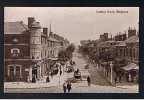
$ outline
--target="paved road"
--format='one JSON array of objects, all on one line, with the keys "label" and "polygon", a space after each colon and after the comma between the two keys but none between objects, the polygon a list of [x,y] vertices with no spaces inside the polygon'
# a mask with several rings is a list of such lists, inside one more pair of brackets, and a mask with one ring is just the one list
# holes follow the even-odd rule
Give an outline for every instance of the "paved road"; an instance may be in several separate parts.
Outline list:
[{"label": "paved road", "polygon": [[[104,77],[103,77],[97,72],[96,68],[92,65],[88,66],[90,67],[88,70],[89,74],[90,73],[92,84],[99,85],[104,85],[102,86],[106,85],[106,86],[110,85],[109,82],[106,81]],[[84,67],[84,65],[88,63],[83,57],[82,55],[76,52],[74,52],[73,60],[76,62],[76,67],[80,69],[81,70],[85,70]]]}]

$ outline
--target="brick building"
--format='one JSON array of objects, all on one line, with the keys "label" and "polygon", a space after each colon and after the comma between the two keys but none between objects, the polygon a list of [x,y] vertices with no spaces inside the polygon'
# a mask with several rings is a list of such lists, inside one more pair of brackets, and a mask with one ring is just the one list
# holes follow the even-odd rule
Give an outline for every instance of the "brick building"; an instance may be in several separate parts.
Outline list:
[{"label": "brick building", "polygon": [[53,60],[53,58],[57,58],[57,55],[60,49],[64,48],[69,45],[69,42],[65,39],[64,38],[58,39],[56,37],[50,36],[53,34],[49,34],[53,32],[48,33],[48,28],[42,28],[39,22],[36,21],[33,17],[29,17],[28,20],[28,25],[26,25],[22,22],[5,22],[4,25],[4,34],[5,42],[4,40],[5,56],[5,81],[31,81],[33,76],[34,77],[37,79],[39,79],[45,75],[46,75],[49,73],[50,69],[50,60]]},{"label": "brick building", "polygon": [[5,64],[5,74],[4,72],[5,77],[5,81],[24,81],[28,78],[26,76],[29,74],[26,69],[28,69],[32,63],[30,57],[30,36],[29,31],[27,26],[21,22],[6,22],[4,25],[4,39],[5,45],[4,43],[5,55],[5,60],[4,58]]}]

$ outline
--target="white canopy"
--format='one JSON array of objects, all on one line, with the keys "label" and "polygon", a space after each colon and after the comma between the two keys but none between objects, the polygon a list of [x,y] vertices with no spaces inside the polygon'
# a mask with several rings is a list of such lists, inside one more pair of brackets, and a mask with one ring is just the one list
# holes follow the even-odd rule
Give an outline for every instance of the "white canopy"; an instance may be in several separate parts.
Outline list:
[{"label": "white canopy", "polygon": [[131,63],[121,68],[127,71],[132,70],[132,69],[139,70],[139,66],[134,63]]}]

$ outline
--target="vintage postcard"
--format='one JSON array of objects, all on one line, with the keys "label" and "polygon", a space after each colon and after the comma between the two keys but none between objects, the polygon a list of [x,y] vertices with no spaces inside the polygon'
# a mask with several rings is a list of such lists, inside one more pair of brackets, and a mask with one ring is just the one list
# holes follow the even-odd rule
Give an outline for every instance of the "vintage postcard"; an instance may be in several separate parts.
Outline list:
[{"label": "vintage postcard", "polygon": [[139,33],[139,7],[4,7],[4,92],[7,93],[139,93]]}]

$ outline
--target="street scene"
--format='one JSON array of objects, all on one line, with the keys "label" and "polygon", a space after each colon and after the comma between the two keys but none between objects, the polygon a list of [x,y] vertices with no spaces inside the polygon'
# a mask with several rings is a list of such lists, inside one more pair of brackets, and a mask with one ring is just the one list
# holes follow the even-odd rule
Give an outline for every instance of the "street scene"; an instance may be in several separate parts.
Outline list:
[{"label": "street scene", "polygon": [[[139,46],[139,11],[137,7],[90,7],[92,8],[84,7],[43,7],[38,9],[38,7],[5,7],[4,34],[5,60],[4,73],[4,92],[7,93],[138,93],[139,91]],[[40,10],[39,14],[37,14],[37,10]]]}]

